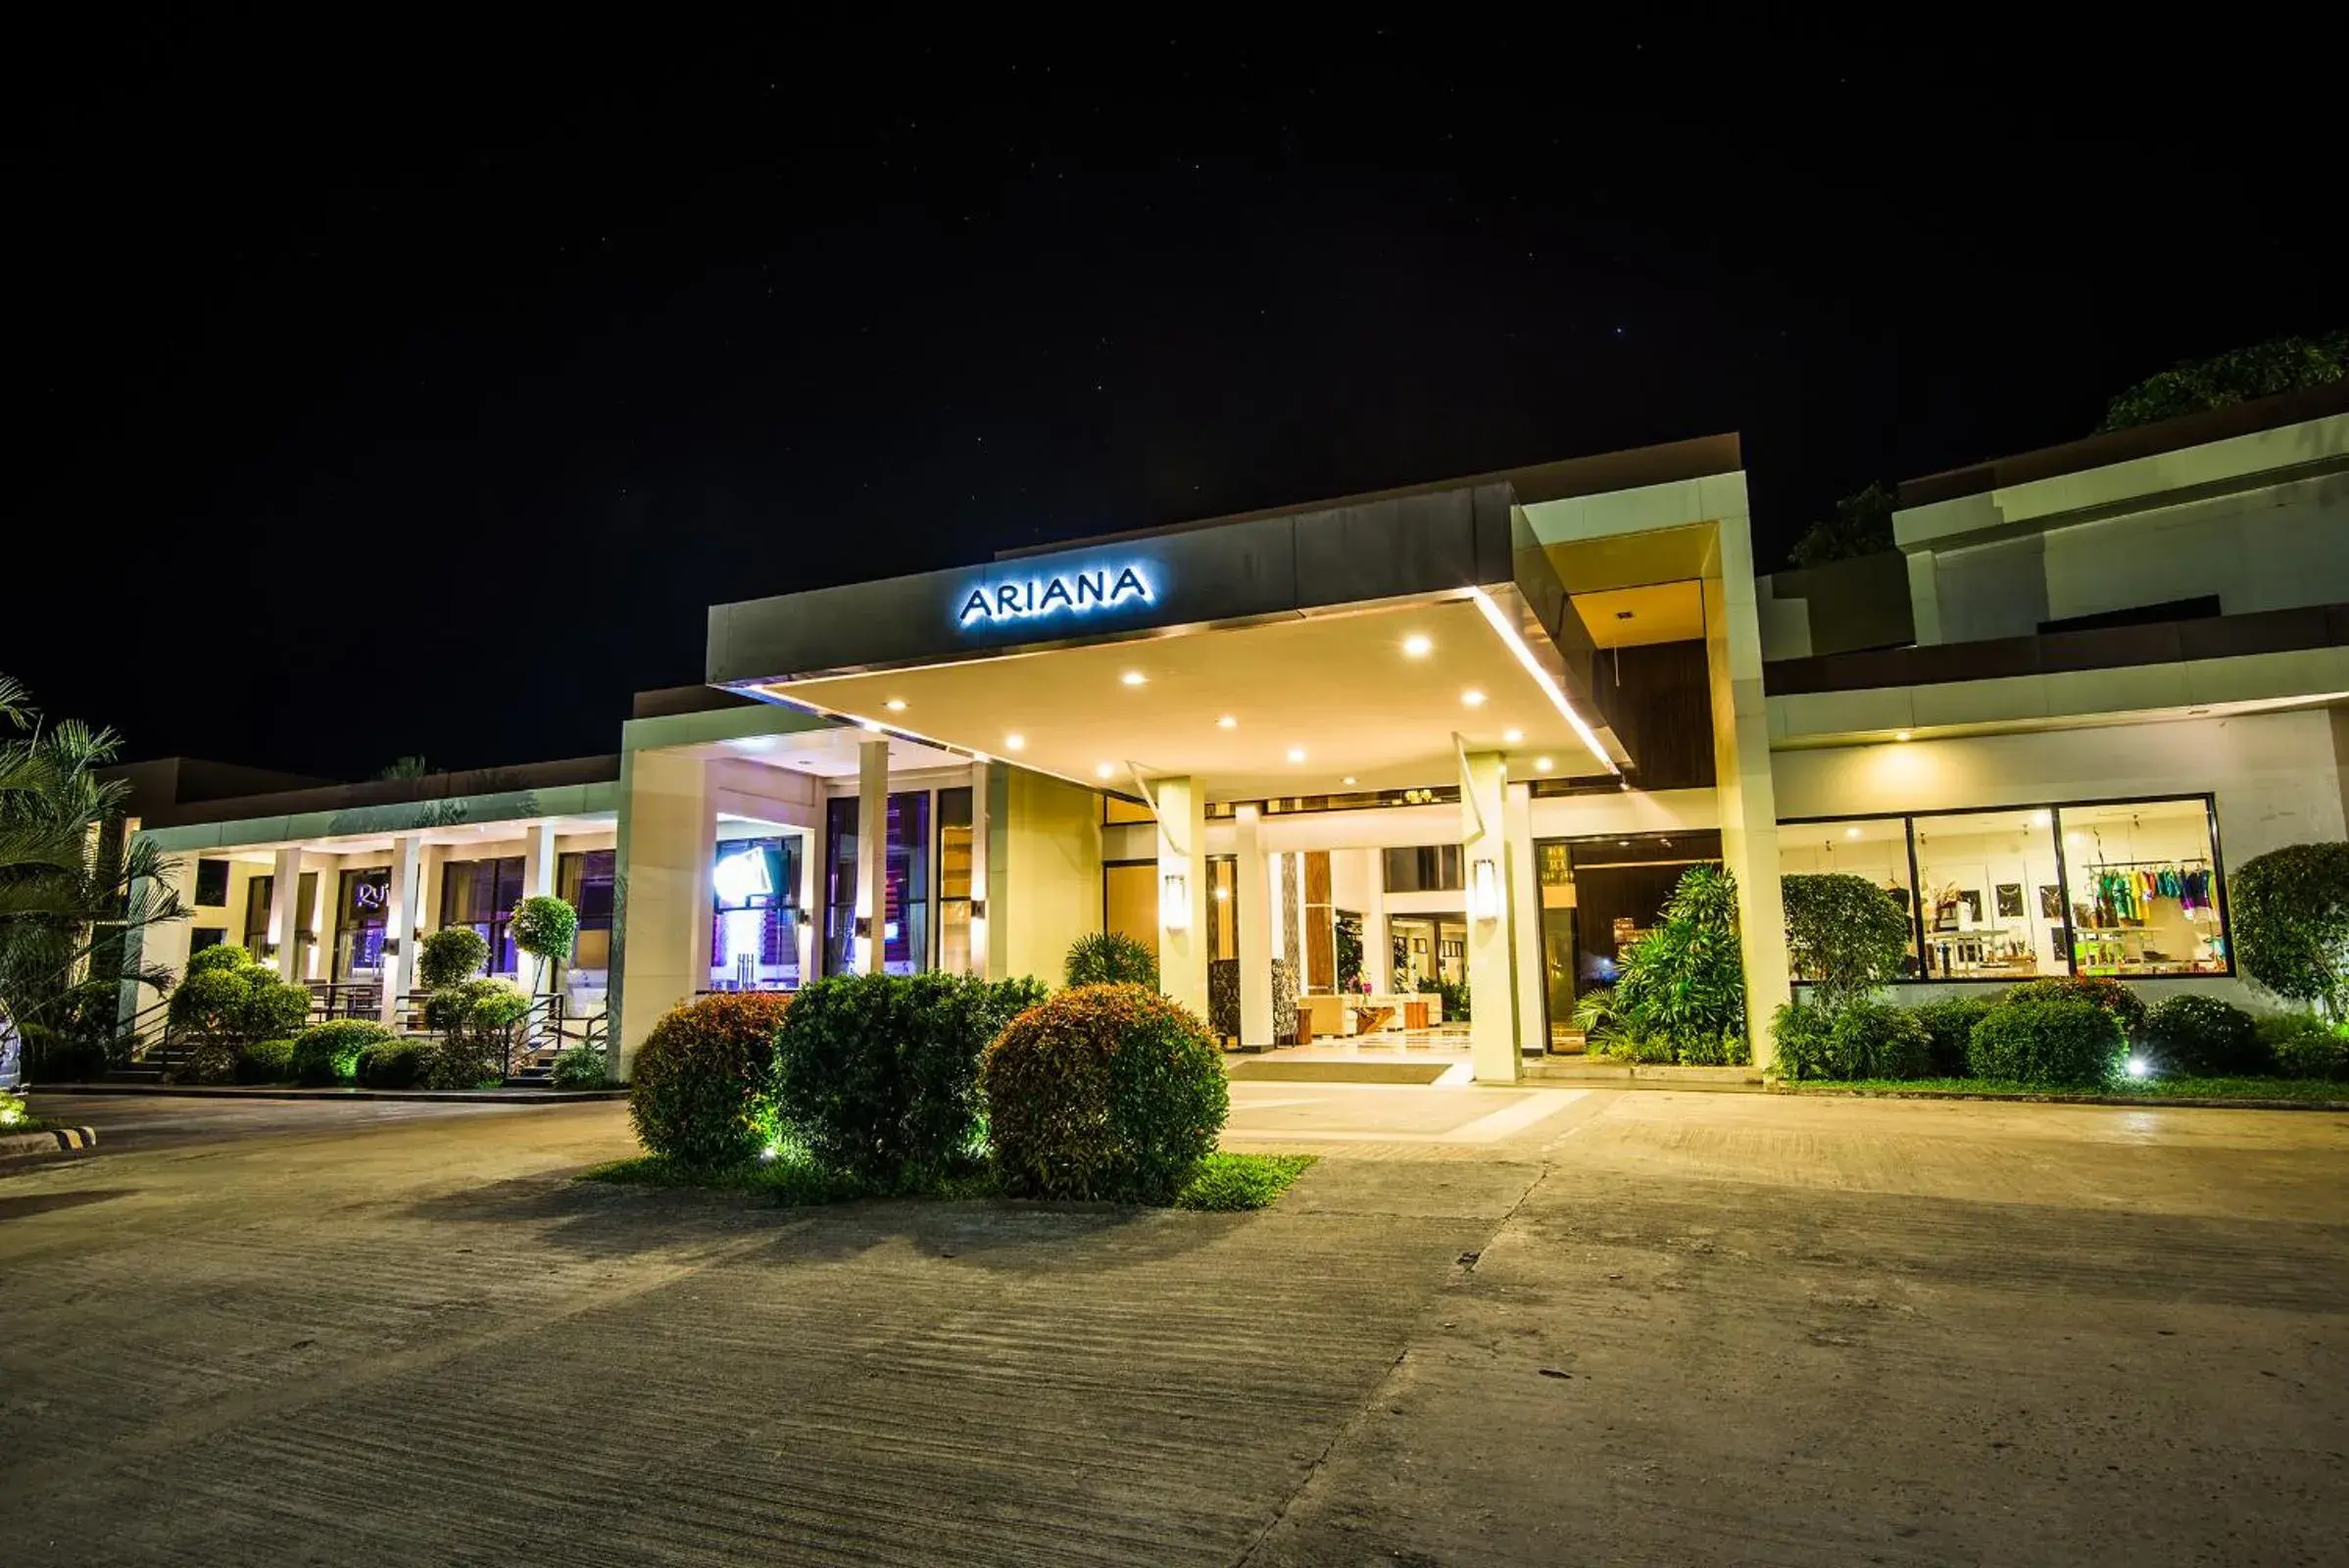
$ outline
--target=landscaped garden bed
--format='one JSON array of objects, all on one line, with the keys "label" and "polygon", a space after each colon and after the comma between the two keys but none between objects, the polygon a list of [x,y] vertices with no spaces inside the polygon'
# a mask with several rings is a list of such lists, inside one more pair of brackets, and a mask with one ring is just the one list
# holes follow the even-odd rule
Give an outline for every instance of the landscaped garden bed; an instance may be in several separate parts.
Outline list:
[{"label": "landscaped garden bed", "polygon": [[793,995],[728,994],[703,998],[661,1017],[639,1050],[629,1098],[631,1121],[646,1154],[583,1173],[586,1180],[764,1194],[792,1205],[879,1198],[1074,1200],[1223,1211],[1266,1206],[1311,1163],[1311,1156],[1221,1153],[1215,1146],[1230,1106],[1221,1054],[1199,1018],[1147,987],[1131,983],[1077,984],[1051,996],[1034,980],[992,981],[929,974],[827,976]]}]

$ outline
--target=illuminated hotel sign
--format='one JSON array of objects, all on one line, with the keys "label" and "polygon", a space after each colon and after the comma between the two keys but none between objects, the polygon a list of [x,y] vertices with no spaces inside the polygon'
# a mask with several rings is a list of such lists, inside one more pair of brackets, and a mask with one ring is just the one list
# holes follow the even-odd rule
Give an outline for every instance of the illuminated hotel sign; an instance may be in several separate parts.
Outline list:
[{"label": "illuminated hotel sign", "polygon": [[1087,614],[1095,611],[1154,602],[1152,585],[1138,564],[1055,573],[1049,576],[973,588],[961,602],[956,620],[962,629],[1004,621],[1038,619],[1063,614]]}]

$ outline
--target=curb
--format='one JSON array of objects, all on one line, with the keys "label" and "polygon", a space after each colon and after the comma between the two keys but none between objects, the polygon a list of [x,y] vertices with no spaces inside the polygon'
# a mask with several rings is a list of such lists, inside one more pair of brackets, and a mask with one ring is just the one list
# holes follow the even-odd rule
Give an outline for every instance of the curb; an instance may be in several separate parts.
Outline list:
[{"label": "curb", "polygon": [[563,1091],[534,1089],[456,1090],[399,1090],[356,1088],[313,1089],[218,1085],[171,1085],[110,1082],[81,1084],[44,1084],[27,1086],[27,1095],[55,1094],[240,1099],[297,1102],[396,1101],[532,1105],[625,1100],[627,1089]]},{"label": "curb", "polygon": [[98,1135],[89,1127],[58,1127],[0,1137],[0,1161],[94,1149]]},{"label": "curb", "polygon": [[2349,1100],[2298,1100],[2294,1099],[2123,1096],[2116,1095],[1979,1093],[1942,1090],[1890,1090],[1825,1088],[1807,1089],[1772,1084],[1767,1092],[1789,1097],[1950,1101],[1988,1102],[2099,1105],[2140,1109],[2196,1108],[2349,1112]]}]

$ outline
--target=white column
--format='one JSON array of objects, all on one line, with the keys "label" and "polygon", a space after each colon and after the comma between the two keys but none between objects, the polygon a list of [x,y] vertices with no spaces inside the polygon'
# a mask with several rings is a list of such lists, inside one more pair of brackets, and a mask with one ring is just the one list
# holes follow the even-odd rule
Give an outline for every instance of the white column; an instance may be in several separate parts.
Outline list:
[{"label": "white column", "polygon": [[856,917],[870,934],[857,940],[854,968],[860,973],[881,973],[885,962],[884,923],[886,915],[885,870],[889,767],[889,744],[885,736],[865,739],[859,747],[859,800],[857,839]]},{"label": "white column", "polygon": [[1461,775],[1463,870],[1466,881],[1466,975],[1470,988],[1470,1039],[1472,1075],[1479,1082],[1514,1082],[1520,1073],[1513,976],[1513,924],[1507,887],[1508,858],[1504,795],[1505,763],[1499,753],[1466,754]]},{"label": "white column", "polygon": [[1541,914],[1541,896],[1531,828],[1530,784],[1510,781],[1505,790],[1504,810],[1508,872],[1508,903],[1513,935],[1514,1001],[1520,1053],[1536,1055],[1547,1052],[1545,981]]},{"label": "white column", "polygon": [[714,795],[709,779],[710,764],[686,751],[644,750],[623,755],[616,857],[617,906],[610,1000],[613,1076],[624,1081],[630,1074],[634,1054],[659,1017],[709,986],[709,952],[712,906],[710,879],[715,828]]},{"label": "white column", "polygon": [[395,839],[386,911],[386,943],[382,970],[382,993],[379,1017],[386,1026],[397,1028],[401,1020],[400,996],[416,988],[416,951],[419,945],[421,873],[421,838],[411,833]]},{"label": "white column", "polygon": [[556,893],[558,862],[556,824],[551,820],[536,820],[524,824],[524,863],[521,897],[551,896]]},{"label": "white column", "polygon": [[1236,884],[1234,901],[1240,969],[1241,1046],[1259,1051],[1271,1046],[1274,1014],[1271,965],[1273,949],[1273,903],[1268,858],[1259,848],[1259,812],[1254,805],[1240,805],[1235,811]]},{"label": "white column", "polygon": [[824,845],[821,831],[811,828],[799,834],[800,854],[798,904],[800,917],[795,930],[800,983],[804,986],[816,977],[825,910],[821,906],[823,883],[819,873]]},{"label": "white column", "polygon": [[1385,852],[1381,848],[1360,851],[1365,862],[1365,906],[1363,916],[1364,974],[1377,994],[1387,994],[1395,989],[1391,932],[1386,911]]},{"label": "white column", "polygon": [[989,886],[990,835],[989,763],[976,761],[970,767],[971,814],[971,844],[970,886],[972,905],[969,938],[971,974],[980,978],[993,977],[989,945]]},{"label": "white column", "polygon": [[[170,969],[175,979],[184,973],[191,938],[191,921],[163,921],[126,932],[123,968],[125,975],[146,967],[161,966]],[[192,906],[196,857],[164,858],[162,883],[179,894],[183,906]],[[133,980],[122,980],[119,991],[118,1021],[124,1026],[142,1009],[158,1000],[157,995]],[[146,897],[160,897],[161,890],[151,890],[145,878],[131,884],[131,897],[134,903]],[[160,1035],[160,1013],[148,1036]]]},{"label": "white column", "polygon": [[1204,842],[1204,790],[1201,781],[1189,777],[1155,780],[1159,963],[1161,992],[1205,1020],[1208,1008],[1208,954],[1206,863],[1201,848]]},{"label": "white column", "polygon": [[[1725,867],[1736,881],[1751,1059],[1756,1068],[1769,1066],[1773,1052],[1770,1024],[1776,1009],[1790,999],[1789,965],[1786,948],[1775,799],[1749,535],[1742,515],[1724,518],[1718,525],[1722,576],[1703,582],[1716,764],[1716,790]],[[1921,621],[1918,640],[1928,641]]]},{"label": "white column", "polygon": [[276,852],[273,874],[269,930],[276,949],[275,966],[280,979],[291,983],[301,978],[299,935],[307,915],[299,906],[299,884],[303,857],[299,847],[288,847]]}]

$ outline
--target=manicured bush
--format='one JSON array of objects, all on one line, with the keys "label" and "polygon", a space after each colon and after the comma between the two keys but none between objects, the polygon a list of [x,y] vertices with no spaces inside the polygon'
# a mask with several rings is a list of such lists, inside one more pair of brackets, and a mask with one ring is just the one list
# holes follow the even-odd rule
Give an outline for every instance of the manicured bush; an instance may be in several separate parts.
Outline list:
[{"label": "manicured bush", "polygon": [[1063,992],[1014,1017],[985,1053],[980,1073],[997,1173],[1005,1190],[1016,1195],[1164,1203],[1181,1192],[1212,1151],[1230,1105],[1221,1055],[1200,1021],[1185,1008],[1137,985],[1086,987]]},{"label": "manicured bush", "polygon": [[532,1005],[530,997],[511,982],[474,977],[434,992],[425,1000],[424,1018],[427,1026],[442,1036],[431,1054],[426,1073],[430,1088],[475,1088],[501,1079],[507,1071],[514,1047],[518,1045]]},{"label": "manicured bush", "polygon": [[1655,928],[1625,952],[1610,1009],[1631,1041],[1669,1044],[1677,1060],[1691,1064],[1743,1063],[1751,1058],[1744,1014],[1744,980],[1736,920],[1736,884],[1726,869],[1699,863],[1683,874]]},{"label": "manicured bush", "polygon": [[2111,1011],[2089,1000],[2043,994],[2014,995],[1991,1008],[1975,1026],[1968,1045],[1971,1076],[2056,1087],[2094,1087],[2108,1080],[2126,1048],[2121,1026]]},{"label": "manicured bush", "polygon": [[2154,1062],[2169,1073],[2195,1076],[2254,1075],[2268,1070],[2271,1061],[2259,1039],[2251,1014],[2214,997],[2182,993],[2165,1000],[2150,1009],[2142,1039]]},{"label": "manicured bush", "polygon": [[2349,1041],[2334,1027],[2322,1018],[2304,1011],[2262,1016],[2255,1022],[2255,1038],[2275,1072],[2281,1077],[2308,1079],[2349,1079]]},{"label": "manicured bush", "polygon": [[[310,996],[306,988],[279,980],[274,970],[258,963],[243,948],[216,947],[202,951],[191,959],[167,1007],[167,1018],[175,1033],[219,1039],[233,1046],[264,1039],[288,1038],[299,1034],[308,1022]],[[224,1060],[232,1067],[233,1054]]]},{"label": "manicured bush", "polygon": [[776,1036],[793,999],[786,994],[748,992],[712,995],[675,1008],[658,1020],[635,1055],[628,1110],[636,1135],[649,1152],[694,1167],[723,1166],[754,1159],[775,1137],[771,1083]]},{"label": "manicured bush", "polygon": [[2316,1004],[2337,1020],[2349,1009],[2349,842],[2321,842],[2288,846],[2252,858],[2236,869],[2227,889],[2234,955],[2245,973],[2277,995],[2291,1001]]},{"label": "manicured bush", "polygon": [[538,959],[541,965],[567,961],[573,951],[578,925],[576,912],[566,901],[551,895],[536,895],[519,900],[511,915],[510,930],[517,951]]},{"label": "manicured bush", "polygon": [[239,945],[219,944],[192,954],[183,967],[183,980],[202,974],[232,971],[257,963],[250,951]]},{"label": "manicured bush", "polygon": [[1917,1005],[1911,1012],[1929,1037],[1929,1077],[1961,1078],[1970,1073],[1969,1044],[1974,1026],[1995,1005],[1993,998],[1970,996],[1941,999]]},{"label": "manicured bush", "polygon": [[1777,1047],[1775,1065],[1781,1077],[1796,1080],[1912,1079],[1927,1076],[1932,1065],[1932,1036],[1912,1011],[1873,1001],[1855,1000],[1839,1007],[1786,1004],[1775,1014],[1772,1025]]},{"label": "manicured bush", "polygon": [[841,975],[816,980],[801,990],[775,1035],[774,1099],[778,1118],[807,1149],[820,1167],[883,1187],[923,1183],[945,1173],[958,1155],[975,1155],[980,1102],[977,1088],[979,1057],[1012,1017],[1044,999],[1043,987],[1028,979],[996,983],[931,972],[909,976]]},{"label": "manicured bush", "polygon": [[360,1086],[376,1089],[404,1089],[416,1087],[424,1074],[428,1059],[426,1042],[411,1039],[389,1039],[364,1047],[357,1059],[356,1076]]},{"label": "manicured bush", "polygon": [[2101,976],[2069,976],[2055,975],[2023,982],[2005,993],[2001,1001],[2039,999],[2077,1000],[2094,1004],[2115,1018],[2126,1040],[2135,1040],[2144,1032],[2148,1016],[2147,1004],[2120,980]]},{"label": "manicured bush", "polygon": [[296,1081],[294,1060],[296,1042],[288,1038],[249,1042],[240,1047],[235,1059],[234,1076],[238,1083],[258,1085],[287,1084]]},{"label": "manicured bush", "polygon": [[1847,873],[1788,874],[1781,879],[1788,956],[1796,972],[1815,988],[1815,1000],[1833,1009],[1898,977],[1911,934],[1908,914],[1884,888],[1861,876]]},{"label": "manicured bush", "polygon": [[379,1023],[364,1019],[335,1019],[315,1026],[303,1032],[294,1042],[292,1064],[297,1082],[313,1086],[348,1085],[356,1081],[359,1054],[368,1046],[393,1038],[391,1031]]},{"label": "manicured bush", "polygon": [[1065,983],[1071,987],[1100,984],[1134,983],[1155,990],[1158,984],[1158,967],[1156,956],[1149,946],[1123,932],[1106,931],[1079,938],[1071,947],[1065,958]]},{"label": "manicured bush", "polygon": [[583,1042],[567,1047],[559,1053],[550,1068],[550,1081],[555,1088],[562,1090],[603,1089],[609,1082],[609,1064],[605,1048],[598,1044]]},{"label": "manicured bush", "polygon": [[427,991],[436,991],[474,976],[485,968],[489,956],[488,943],[482,935],[468,927],[442,928],[426,935],[419,946],[417,961],[417,981]]}]

